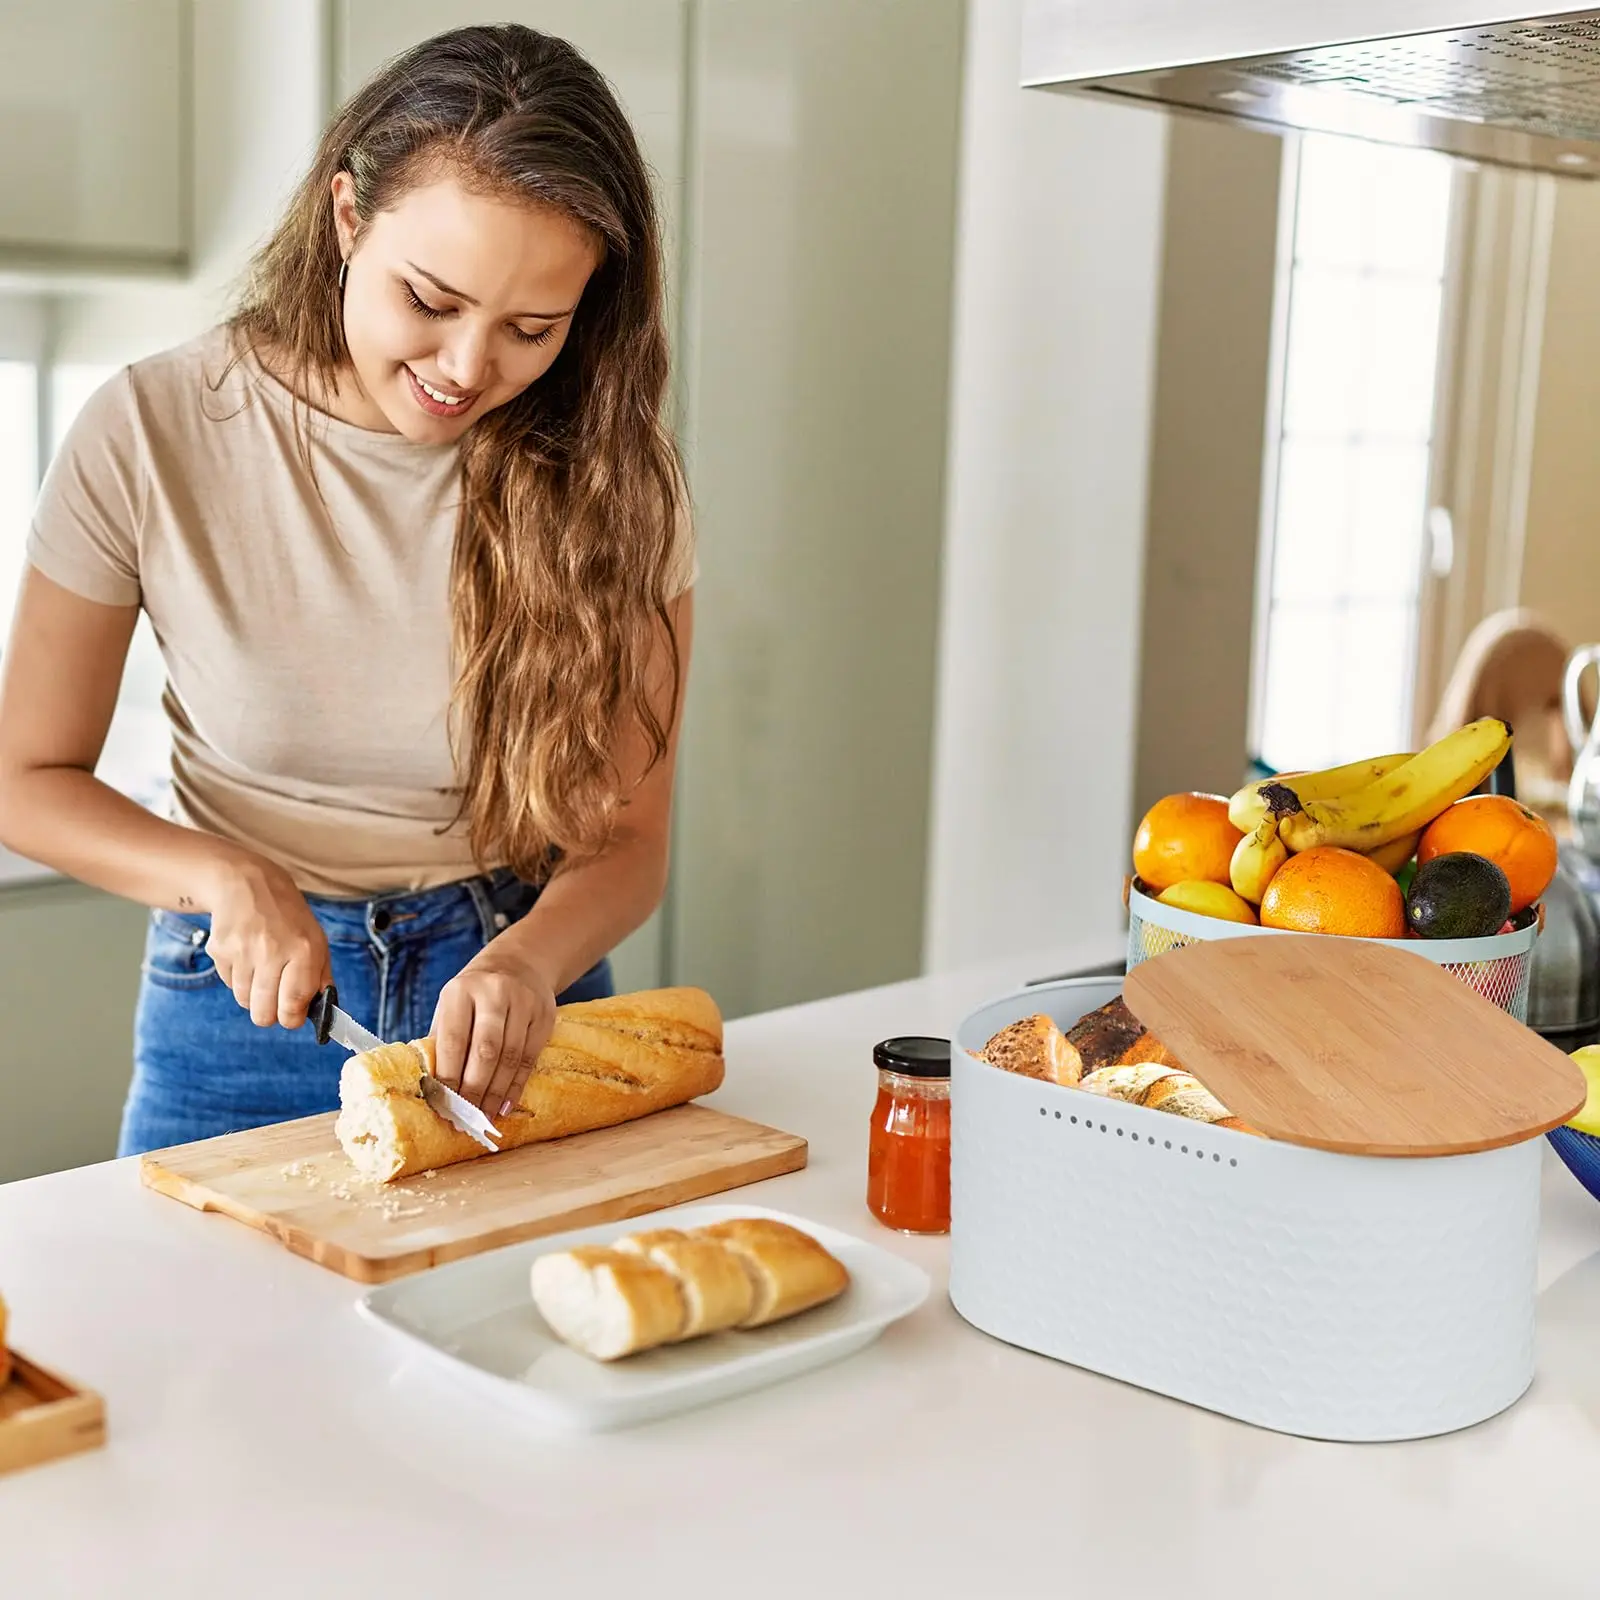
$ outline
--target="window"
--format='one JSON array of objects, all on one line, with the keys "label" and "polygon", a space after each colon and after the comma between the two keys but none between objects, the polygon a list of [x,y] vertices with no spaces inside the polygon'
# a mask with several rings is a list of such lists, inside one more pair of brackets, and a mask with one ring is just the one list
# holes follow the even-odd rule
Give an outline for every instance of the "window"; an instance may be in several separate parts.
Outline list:
[{"label": "window", "polygon": [[115,366],[83,363],[57,363],[50,368],[50,426],[49,453],[52,458],[60,447],[79,411],[94,392],[118,370]]},{"label": "window", "polygon": [[39,476],[36,366],[30,361],[0,359],[0,615],[9,625],[23,564],[26,534]]},{"label": "window", "polygon": [[1436,368],[1450,222],[1451,168],[1441,156],[1332,138],[1307,137],[1287,152],[1291,247],[1282,269],[1287,305],[1280,342],[1281,396],[1270,459],[1263,620],[1258,637],[1254,705],[1255,747],[1265,764],[1278,770],[1318,768],[1410,746]]},{"label": "window", "polygon": [[[85,401],[117,368],[104,364],[64,363],[50,365],[43,394],[39,381],[41,360],[35,352],[26,359],[0,359],[0,608],[0,648],[11,618],[26,559],[26,541],[35,499],[45,469]],[[166,674],[147,620],[141,616],[128,656],[120,697],[97,770],[103,779],[142,803],[163,806],[168,787],[169,731],[159,704]],[[11,324],[1,315],[0,334]]]}]

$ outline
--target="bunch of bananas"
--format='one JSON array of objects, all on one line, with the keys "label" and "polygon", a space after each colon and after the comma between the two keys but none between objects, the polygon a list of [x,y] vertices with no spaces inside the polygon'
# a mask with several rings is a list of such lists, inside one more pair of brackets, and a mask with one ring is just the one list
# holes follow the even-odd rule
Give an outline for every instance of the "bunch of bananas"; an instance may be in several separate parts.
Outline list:
[{"label": "bunch of bananas", "polygon": [[1511,745],[1511,729],[1497,718],[1482,718],[1457,730],[1417,753],[1391,755],[1312,773],[1284,774],[1249,784],[1230,797],[1228,819],[1245,834],[1233,853],[1229,873],[1235,893],[1258,906],[1272,878],[1291,853],[1325,845],[1357,850],[1395,874],[1412,858],[1423,829],[1447,808],[1477,788],[1502,760]]}]

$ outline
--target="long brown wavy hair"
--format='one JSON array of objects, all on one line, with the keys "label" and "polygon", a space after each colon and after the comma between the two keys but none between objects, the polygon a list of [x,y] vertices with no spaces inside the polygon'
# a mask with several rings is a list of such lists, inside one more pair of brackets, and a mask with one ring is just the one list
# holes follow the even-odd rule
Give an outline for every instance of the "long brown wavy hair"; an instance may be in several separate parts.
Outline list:
[{"label": "long brown wavy hair", "polygon": [[666,610],[684,482],[664,411],[669,375],[658,221],[648,172],[628,122],[607,82],[570,44],[517,24],[446,31],[390,61],[337,112],[279,226],[257,254],[232,329],[303,396],[331,390],[347,362],[331,184],[340,170],[351,176],[359,230],[416,184],[449,172],[474,190],[560,210],[593,232],[603,249],[561,352],[541,379],[469,428],[461,447],[464,492],[451,565],[451,621],[455,660],[451,737],[471,846],[481,865],[506,862],[526,878],[545,876],[552,851],[582,856],[603,847],[625,795],[614,752],[629,727],[642,729],[653,767],[667,753],[669,730],[653,703],[646,671],[657,640],[671,641],[672,705],[677,703],[682,667]]}]

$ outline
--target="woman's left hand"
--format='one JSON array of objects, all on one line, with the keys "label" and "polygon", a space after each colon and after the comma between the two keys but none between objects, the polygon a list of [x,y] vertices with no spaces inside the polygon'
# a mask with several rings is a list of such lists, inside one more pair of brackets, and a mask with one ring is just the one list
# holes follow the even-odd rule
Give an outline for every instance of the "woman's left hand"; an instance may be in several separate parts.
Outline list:
[{"label": "woman's left hand", "polygon": [[532,964],[496,947],[493,941],[442,989],[431,1029],[435,1048],[435,1077],[481,1107],[491,1118],[501,1118],[517,1104],[525,1083],[555,1024],[556,1000],[552,986]]}]

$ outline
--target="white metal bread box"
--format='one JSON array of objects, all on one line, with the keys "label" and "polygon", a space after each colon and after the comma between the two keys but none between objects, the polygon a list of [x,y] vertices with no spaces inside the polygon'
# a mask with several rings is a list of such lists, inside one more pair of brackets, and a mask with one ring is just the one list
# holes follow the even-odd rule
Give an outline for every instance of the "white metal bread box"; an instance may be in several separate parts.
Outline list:
[{"label": "white metal bread box", "polygon": [[[951,1302],[968,1322],[1001,1340],[1274,1430],[1330,1440],[1375,1441],[1432,1436],[1468,1426],[1508,1408],[1529,1386],[1534,1368],[1534,1305],[1542,1141],[1537,1128],[1489,1150],[1411,1157],[1353,1154],[1241,1132],[1000,1069],[979,1057],[989,1040],[1008,1025],[1042,1011],[1064,1030],[1119,996],[1123,984],[1094,978],[1036,987],[990,1003],[960,1025],[952,1058]],[[1176,951],[1140,968],[1145,973],[1184,957]],[[1573,1107],[1582,1102],[1582,1083],[1571,1066]]]}]

